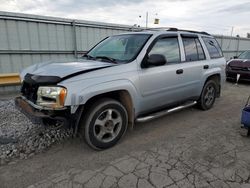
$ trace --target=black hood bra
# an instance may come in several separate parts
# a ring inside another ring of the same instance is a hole
[[[112,66],[107,66],[105,67],[101,67],[85,70],[76,72],[76,73],[71,74],[64,77],[53,76],[49,76],[35,75],[28,73],[25,75],[24,80],[27,83],[31,85],[41,85],[45,86],[48,85],[55,85],[60,82],[66,80],[75,76],[90,72],[97,70],[107,68]]]

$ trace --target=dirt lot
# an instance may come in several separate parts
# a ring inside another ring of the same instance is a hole
[[[81,139],[69,139],[59,144],[54,145],[44,152],[12,164],[6,165],[0,167],[0,177],[1,187],[25,187],[32,185],[31,187],[48,187],[52,186],[65,187],[100,187],[166,187],[250,187],[250,138],[240,136],[240,120],[241,110],[250,92],[250,85],[242,84],[237,86],[231,83],[227,83],[223,89],[222,97],[217,100],[214,108],[208,111],[201,111],[195,108],[190,108],[150,122],[136,125],[133,131],[129,131],[120,143],[114,147],[108,150],[99,152],[92,150],[85,145]]]

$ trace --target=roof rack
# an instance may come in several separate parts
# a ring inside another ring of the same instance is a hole
[[[170,27],[160,27],[156,28],[150,28],[140,30],[142,31],[146,31],[144,30],[153,31],[157,31],[161,30],[170,31],[180,31],[194,33],[206,35],[209,35],[210,37],[210,34],[206,32],[202,31],[198,31],[188,30],[181,29]]]
[[[179,31],[188,32],[195,33],[199,34],[210,35],[209,33],[202,31],[196,31],[190,30],[186,30],[174,28],[167,31]]]

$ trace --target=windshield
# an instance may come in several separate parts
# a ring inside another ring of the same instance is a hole
[[[240,54],[238,58],[241,59],[250,59],[250,51],[246,51],[244,52],[241,54]]]
[[[85,55],[85,57],[94,59],[98,59],[99,58],[105,60],[112,61],[118,63],[124,63],[129,62],[136,58],[136,57],[151,35],[147,34],[126,34],[124,35],[120,35],[108,37],[108,38],[101,42]]]

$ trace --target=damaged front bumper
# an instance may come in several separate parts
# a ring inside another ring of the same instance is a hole
[[[37,105],[26,99],[25,97],[21,96],[15,98],[15,104],[19,111],[20,111],[24,114],[34,123],[41,123],[43,119],[48,119],[57,120],[62,122],[66,125],[70,124],[70,118],[68,118],[70,113],[69,109],[65,108],[59,110],[55,110],[47,108],[44,108]]]

